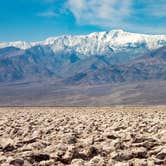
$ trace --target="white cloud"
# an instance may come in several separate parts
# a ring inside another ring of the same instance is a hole
[[[134,30],[140,32],[144,32],[142,31],[150,29],[152,33],[156,33],[156,31],[160,32],[161,30],[165,32],[164,27],[158,27],[158,30],[154,29],[153,25],[151,25],[151,22],[146,22],[142,24],[141,20],[145,18],[140,17],[140,14],[144,14],[146,18],[145,19],[150,19],[148,18],[153,17],[155,19],[166,17],[166,5],[165,0],[152,0],[144,1],[146,0],[141,0],[137,1],[133,0],[83,0],[67,0],[67,4],[66,5],[68,9],[69,10],[70,10],[76,19],[77,23],[81,25],[96,25],[105,28],[109,29],[114,28],[120,28],[132,31]],[[134,7],[134,5],[139,5],[137,4],[141,4],[140,7]]]
[[[117,26],[115,25],[123,24],[123,18],[131,14],[130,11],[131,0],[121,0],[120,4],[117,0],[74,0],[68,0],[68,4],[67,4],[69,9],[73,14],[75,16],[78,23],[81,24],[86,22],[92,24],[97,25],[108,26],[112,25]],[[123,17],[120,16],[124,15],[123,16]]]

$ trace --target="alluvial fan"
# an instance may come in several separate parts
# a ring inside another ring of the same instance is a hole
[[[129,107],[118,106],[114,107],[93,107],[53,108],[0,108],[0,165],[3,166],[11,165],[20,166],[52,166],[57,165],[61,166],[65,165],[78,166],[139,166],[148,165],[146,166],[166,165],[166,107],[162,106],[146,107]]]

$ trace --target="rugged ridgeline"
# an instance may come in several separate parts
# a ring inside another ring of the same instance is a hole
[[[55,103],[55,101],[51,99],[51,96],[56,99],[57,94],[52,95],[52,90],[45,88],[48,87],[54,87],[55,89],[60,87],[61,91],[59,91],[60,97],[75,95],[80,96],[78,89],[79,89],[80,85],[83,90],[87,84],[92,88],[90,96],[87,94],[83,96],[77,104],[87,104],[88,102],[84,102],[85,97],[89,102],[92,96],[99,97],[101,98],[101,94],[96,93],[101,90],[97,89],[93,90],[94,86],[104,87],[102,94],[105,98],[99,101],[105,104],[111,104],[115,100],[113,103],[118,103],[116,99],[110,99],[107,103],[108,95],[113,95],[112,91],[107,94],[106,88],[108,84],[113,87],[116,82],[116,89],[118,85],[124,87],[122,84],[127,85],[135,89],[139,92],[139,83],[142,87],[142,93],[148,91],[152,93],[145,93],[150,95],[147,100],[140,102],[143,103],[148,103],[150,97],[150,103],[158,103],[162,104],[164,101],[160,98],[166,95],[162,90],[156,90],[155,93],[161,91],[158,96],[152,97],[153,92],[158,83],[163,85],[159,87],[164,88],[166,77],[166,35],[146,35],[130,33],[119,30],[114,30],[109,32],[104,32],[94,33],[83,36],[62,36],[48,39],[44,41],[28,43],[26,42],[20,42],[0,43],[0,86],[1,94],[0,101],[5,100],[5,96],[22,93],[29,96],[34,97],[34,94],[28,94],[26,89],[36,91],[35,95],[40,96],[38,94],[43,88],[47,91],[43,93],[42,102],[45,101],[44,96],[49,93],[49,97],[51,101],[50,105]],[[131,103],[120,99],[118,98],[119,103]],[[48,85],[42,87],[38,85],[39,80],[44,85]],[[118,92],[120,93],[124,92],[124,88],[119,88]],[[17,88],[17,93],[12,91]],[[139,98],[134,102],[139,103]],[[62,100],[61,105],[64,105]],[[148,87],[146,82],[150,85]],[[17,98],[20,95],[16,95]],[[37,104],[41,104],[39,101]]]

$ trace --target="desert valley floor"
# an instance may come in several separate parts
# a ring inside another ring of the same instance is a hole
[[[115,106],[113,107],[70,107],[62,108],[48,107],[34,108],[30,107],[10,108],[0,108],[0,166],[7,166],[12,165],[19,166],[61,166],[65,165],[78,166],[151,166],[166,165],[166,106],[149,106],[143,107]]]

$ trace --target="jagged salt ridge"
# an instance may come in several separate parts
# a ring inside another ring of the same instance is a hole
[[[139,48],[150,49],[148,50],[156,49],[158,48],[166,45],[166,35],[151,35],[132,33],[126,32],[122,30],[111,30],[113,31],[105,32],[95,32],[88,35],[77,35],[73,36],[71,35],[67,35],[56,37],[52,37],[47,39],[43,41],[35,42],[25,42],[20,41],[5,43],[0,43],[0,48],[8,47],[11,46],[16,47],[22,49],[27,49],[37,45],[43,46],[44,45],[49,45],[55,53],[56,52],[73,52],[82,55],[92,55],[99,54],[97,55],[107,54],[113,52],[121,51],[129,49]]]

